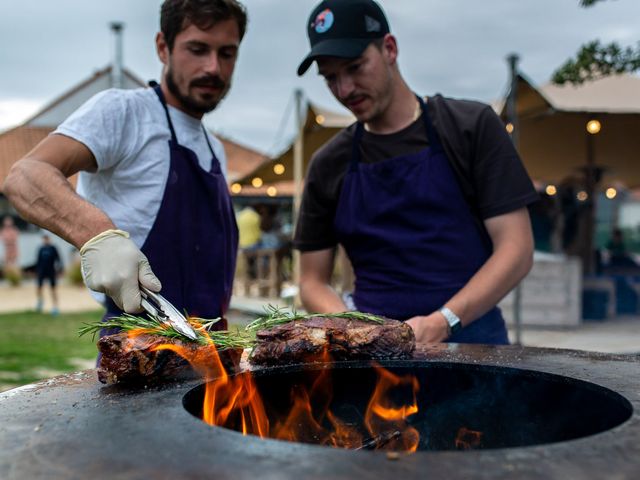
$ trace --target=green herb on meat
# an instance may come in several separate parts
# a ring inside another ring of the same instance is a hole
[[[237,348],[251,348],[256,344],[254,335],[257,330],[268,329],[283,324],[295,321],[301,321],[321,316],[354,320],[383,324],[385,319],[375,315],[354,311],[326,314],[300,314],[293,309],[289,309],[268,305],[265,309],[265,313],[249,324],[242,330],[238,329],[234,331],[224,330],[211,330],[212,326],[221,319],[204,319],[187,317],[197,336],[197,340],[192,340],[177,330],[171,325],[150,317],[145,317],[126,314],[103,321],[96,321],[92,323],[86,323],[78,331],[80,336],[90,334],[94,337],[102,329],[109,329],[116,328],[128,332],[136,330],[140,330],[147,334],[156,335],[188,342],[196,342],[203,345],[213,343],[218,349]]]
[[[265,306],[265,313],[249,324],[244,328],[248,331],[254,332],[258,330],[267,329],[283,324],[295,321],[307,320],[316,317],[322,316],[364,321],[380,324],[384,324],[384,318],[374,315],[355,311],[351,311],[327,314],[320,314],[316,313],[306,314],[299,314],[293,309],[289,310],[271,305]]]
[[[253,346],[253,340],[247,332],[239,330],[234,331],[224,330],[209,330],[220,319],[211,319],[189,318],[188,320],[197,335],[197,339],[193,340],[178,331],[170,324],[161,322],[153,318],[124,314],[117,317],[113,317],[105,321],[98,321],[91,323],[86,323],[78,331],[80,336],[90,334],[94,336],[102,329],[118,328],[126,332],[139,330],[145,333],[180,340],[184,342],[196,342],[205,346],[213,342],[217,349],[242,348],[249,348]]]

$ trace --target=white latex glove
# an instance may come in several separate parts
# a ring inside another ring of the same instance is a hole
[[[94,237],[85,243],[80,250],[82,272],[85,283],[89,289],[107,294],[123,310],[128,313],[136,313],[141,311],[141,299],[139,286],[142,285],[154,292],[159,292],[162,284],[152,271],[147,258],[129,238],[129,234],[121,230],[107,230]]]

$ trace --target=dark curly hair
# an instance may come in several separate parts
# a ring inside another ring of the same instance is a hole
[[[236,0],[165,0],[161,6],[160,27],[170,51],[173,49],[176,36],[187,27],[192,24],[203,30],[210,28],[218,22],[231,19],[235,19],[238,25],[241,41],[245,33],[247,22],[247,15],[245,7]]]

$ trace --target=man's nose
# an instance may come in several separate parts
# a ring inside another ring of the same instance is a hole
[[[354,89],[354,83],[352,79],[349,75],[339,75],[336,80],[336,87],[338,99],[339,98],[344,100],[350,96]]]
[[[207,74],[219,74],[219,61],[217,52],[213,51],[207,56],[204,68]]]

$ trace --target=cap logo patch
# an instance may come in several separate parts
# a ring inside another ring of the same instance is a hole
[[[332,27],[334,23],[334,17],[333,12],[329,9],[325,9],[317,15],[311,26],[318,33],[324,33],[328,31]]]
[[[365,19],[366,31],[369,32],[380,32],[381,30],[381,26],[380,22],[369,16],[365,15]]]

